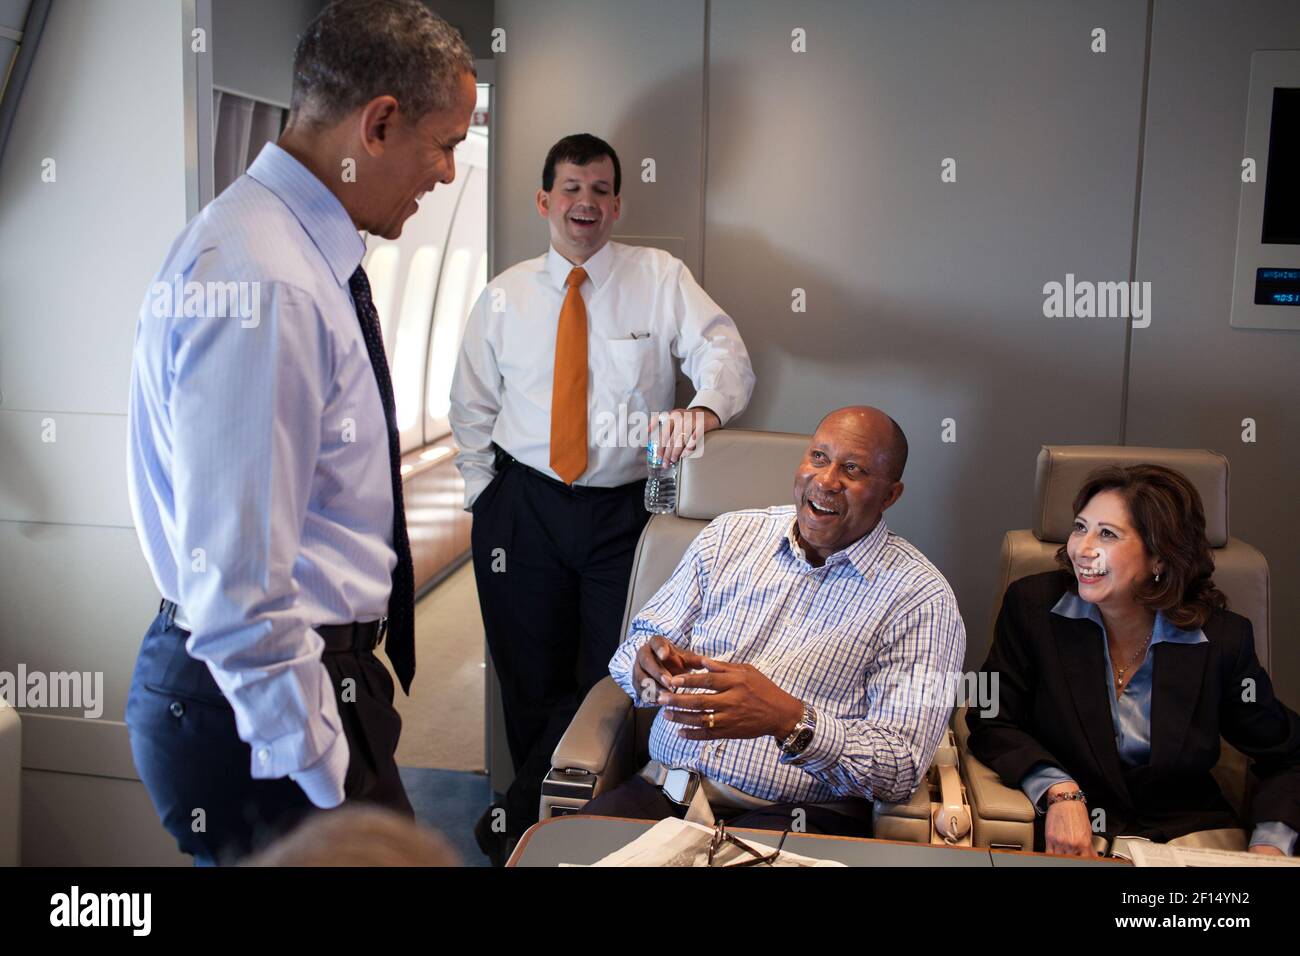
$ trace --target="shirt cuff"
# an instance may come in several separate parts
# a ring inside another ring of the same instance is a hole
[[[290,773],[290,778],[300,786],[312,804],[321,809],[328,809],[342,804],[345,798],[344,783],[350,759],[349,749],[345,734],[340,732],[336,737],[328,752],[313,765],[301,771]]]
[[[651,707],[658,706],[656,701],[643,703],[638,689],[632,685],[635,659],[640,647],[656,635],[648,632],[630,637],[620,645],[610,660],[609,671],[611,676],[631,699],[635,707]]]
[[[1258,822],[1253,831],[1248,845],[1253,846],[1262,844],[1276,847],[1288,856],[1293,856],[1297,840],[1297,831],[1285,823],[1277,821]]]
[[[722,392],[711,389],[702,389],[696,393],[695,397],[689,402],[687,407],[704,407],[714,412],[718,417],[721,425],[725,426],[734,415],[733,403]]]
[[[817,773],[835,766],[841,759],[845,748],[847,735],[843,721],[829,717],[818,711],[816,715],[816,722],[812,738],[807,747],[798,755],[790,756],[780,751],[780,763],[797,767],[809,773]]]
[[[490,484],[495,476],[490,473],[483,477],[465,478],[465,501],[463,510],[469,512],[477,499]]]
[[[1040,761],[1033,766],[1020,782],[1020,787],[1033,805],[1037,814],[1042,815],[1046,808],[1042,806],[1041,801],[1050,787],[1059,783],[1074,782],[1073,778],[1061,768]]]

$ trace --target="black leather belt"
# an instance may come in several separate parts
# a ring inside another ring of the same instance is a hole
[[[382,618],[375,621],[336,625],[318,625],[313,628],[322,638],[325,644],[325,653],[342,653],[366,651],[371,652],[381,643],[386,632],[387,618]],[[159,612],[166,616],[168,627],[174,624],[179,606],[164,598],[160,605]],[[182,632],[188,635],[189,631],[182,627]]]
[[[494,458],[494,471],[499,473],[509,468],[520,468],[532,477],[577,497],[597,498],[610,496],[614,494],[641,493],[646,479],[641,479],[618,486],[570,485],[520,461],[493,442]]]

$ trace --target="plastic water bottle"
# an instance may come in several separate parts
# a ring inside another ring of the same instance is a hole
[[[676,468],[665,464],[663,452],[659,438],[658,430],[649,439],[646,450],[646,459],[648,471],[644,500],[646,510],[651,513],[673,513],[676,505]]]

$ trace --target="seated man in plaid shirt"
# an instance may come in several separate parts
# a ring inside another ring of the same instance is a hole
[[[821,421],[794,479],[794,505],[726,513],[709,524],[693,542],[673,574],[634,620],[628,637],[611,660],[609,671],[639,706],[661,706],[650,735],[651,763],[631,780],[587,803],[583,813],[651,819],[681,816],[706,822],[715,814],[733,826],[782,829],[853,836],[871,836],[870,800],[905,801],[921,783],[950,715],[952,700],[915,694],[915,674],[952,675],[961,671],[966,633],[953,593],[941,573],[912,545],[887,529],[882,513],[900,498],[908,442],[896,422],[876,408],[852,407],[832,412]]]

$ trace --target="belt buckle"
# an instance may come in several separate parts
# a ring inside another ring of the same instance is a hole
[[[160,602],[159,613],[165,616],[167,627],[173,627],[176,615],[179,609],[178,605],[165,598]]]
[[[673,768],[667,770],[661,789],[665,796],[672,802],[680,806],[686,807],[690,806],[700,785],[700,773],[684,768]]]

